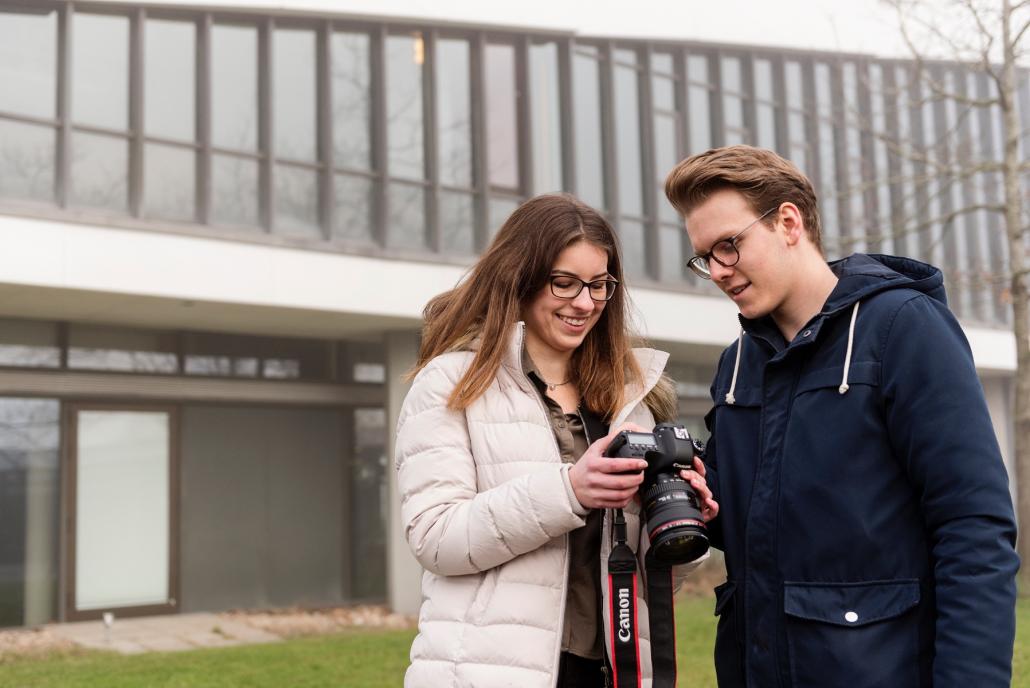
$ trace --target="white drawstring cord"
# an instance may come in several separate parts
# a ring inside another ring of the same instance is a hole
[[[842,383],[839,387],[839,394],[844,395],[849,389],[848,380],[848,376],[852,353],[856,320],[859,307],[859,302],[855,302],[850,323],[847,347],[846,356],[844,366]]]
[[[741,357],[741,353],[743,342],[744,331],[741,329],[738,336],[738,345],[733,373],[730,388],[725,397],[726,403],[731,405],[735,404],[735,399],[734,392],[737,380]]]

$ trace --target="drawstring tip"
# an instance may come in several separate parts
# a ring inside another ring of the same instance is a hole
[[[725,395],[725,399],[726,403],[731,405],[735,404],[735,398],[733,394],[729,393]]]
[[[845,383],[839,386],[839,394],[843,395],[844,394],[849,390],[849,385]]]

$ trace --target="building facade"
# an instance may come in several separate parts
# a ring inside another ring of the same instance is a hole
[[[702,437],[708,382],[720,350],[736,336],[735,309],[710,284],[694,279],[685,266],[692,248],[662,192],[664,176],[681,157],[715,146],[741,142],[776,149],[808,173],[819,191],[829,258],[862,251],[906,254],[943,266],[952,303],[970,338],[1006,459],[1010,460],[1010,382],[1015,363],[1003,275],[1007,251],[999,219],[979,207],[999,202],[999,186],[990,172],[967,172],[966,162],[1001,156],[999,113],[930,98],[907,61],[757,47],[583,36],[569,32],[351,15],[314,9],[270,10],[228,0],[217,4],[0,0],[0,627],[131,614],[378,601],[409,612],[419,604],[418,569],[399,532],[391,459],[392,430],[416,351],[421,309],[429,297],[453,286],[518,202],[538,193],[567,189],[605,212],[619,230],[640,331],[671,354],[683,420]],[[988,79],[959,65],[936,64],[933,77],[968,97],[991,95]],[[1030,115],[1026,75],[1019,97],[1024,123]]]

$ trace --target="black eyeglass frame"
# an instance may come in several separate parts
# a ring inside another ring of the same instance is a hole
[[[724,267],[730,268],[736,265],[740,259],[740,253],[736,243],[741,236],[754,226],[758,224],[770,214],[779,209],[780,204],[763,213],[744,228],[731,237],[715,242],[707,253],[695,255],[687,261],[687,265],[695,274],[704,279],[711,280],[711,274],[708,263],[713,260]],[[715,251],[721,244],[728,244],[736,257],[732,262],[728,263],[714,256]]]
[[[601,284],[605,284],[605,290],[607,297],[603,299],[597,299],[591,296],[592,300],[598,303],[605,303],[613,297],[620,282],[613,278],[607,278],[599,280],[585,281],[575,276],[563,274],[551,275],[548,279],[550,290],[554,297],[570,301],[576,299],[584,289],[592,285]],[[554,280],[568,280],[577,281],[581,284],[579,288],[572,296],[563,296],[556,293],[555,289]],[[609,294],[607,284],[613,284]]]

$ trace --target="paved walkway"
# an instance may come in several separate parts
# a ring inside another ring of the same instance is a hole
[[[176,651],[212,647],[224,647],[255,643],[267,643],[282,640],[278,636],[237,621],[209,613],[193,613],[136,618],[115,618],[110,628],[106,628],[102,621],[93,621],[53,624],[46,627],[53,633],[86,648],[117,651],[126,655],[152,651]]]

